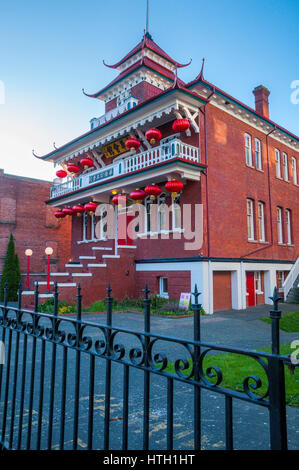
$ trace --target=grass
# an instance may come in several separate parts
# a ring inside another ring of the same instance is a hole
[[[247,356],[240,355],[229,353],[222,353],[224,354],[211,355],[207,355],[203,362],[204,371],[206,371],[208,367],[217,366],[221,371],[223,375],[223,380],[220,386],[230,389],[242,392],[243,391],[242,381],[250,375],[258,375],[262,381],[262,387],[254,391],[255,394],[261,396],[265,393],[268,384],[266,374],[263,368],[253,359]],[[292,376],[287,366],[285,366],[286,401],[289,406],[299,407],[299,367],[295,368],[294,374]],[[294,352],[289,343],[281,346],[281,355],[287,355]],[[171,362],[167,367],[166,372],[175,373],[174,365]],[[192,365],[191,360],[189,362],[190,365],[188,370],[184,371],[186,375],[190,374]],[[270,348],[265,348],[260,351],[271,352]],[[215,379],[208,379],[211,380],[215,383]]]
[[[286,332],[299,332],[299,311],[294,311],[296,312],[287,313],[283,314],[281,319],[280,322],[280,329]],[[271,319],[268,317],[264,318],[259,319],[269,324],[271,324]]]

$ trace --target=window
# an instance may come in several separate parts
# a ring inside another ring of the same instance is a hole
[[[259,271],[254,273],[255,287],[255,292],[259,294],[263,293],[262,292],[261,274],[261,272]]]
[[[282,154],[283,164],[283,176],[285,181],[288,181],[288,157],[286,153],[284,153]]]
[[[282,209],[281,207],[277,207],[277,223],[278,239],[278,243],[282,244],[283,242],[283,238],[282,221]]]
[[[298,184],[297,175],[297,162],[295,157],[293,157],[292,160],[292,172],[293,182],[296,186]]]
[[[259,202],[258,205],[258,217],[259,235],[259,241],[264,242],[265,240],[265,217],[264,204],[263,202]]]
[[[292,237],[291,220],[291,210],[287,209],[286,210],[285,212],[286,216],[286,228],[287,240],[287,244],[290,245],[292,244]]]
[[[254,219],[253,204],[253,200],[249,199],[247,199],[247,220],[248,236],[248,240],[254,240]]]
[[[278,290],[281,291],[283,290],[283,284],[285,279],[285,275],[284,271],[277,271]]]
[[[148,233],[150,233],[151,229],[151,201],[149,196],[148,196],[145,201],[146,212],[146,216],[145,231]]]
[[[157,200],[158,206],[158,232],[160,232],[164,230],[169,230],[168,223],[168,218],[167,220],[168,215],[167,211],[168,207],[166,206],[165,201],[166,195],[162,193],[158,198],[158,202]]]
[[[256,138],[255,141],[255,158],[256,168],[261,170],[262,168],[262,163],[261,148],[261,144],[260,140]]]
[[[251,140],[251,136],[247,134],[245,134],[245,153],[246,163],[248,166],[252,166],[252,149]]]
[[[159,281],[160,287],[160,296],[166,298],[168,298],[168,278],[164,277],[160,277],[160,283]]]
[[[179,204],[179,198],[175,198],[174,200],[173,198],[172,209],[172,228],[173,230],[182,228],[181,227],[181,208]]]
[[[281,178],[281,171],[280,158],[280,154],[279,150],[275,149],[275,160],[276,172],[276,176],[277,178]]]

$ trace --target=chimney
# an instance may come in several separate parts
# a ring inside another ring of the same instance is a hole
[[[269,101],[268,99],[270,92],[265,86],[261,85],[252,90],[255,97],[255,108],[256,112],[267,118],[269,118]]]

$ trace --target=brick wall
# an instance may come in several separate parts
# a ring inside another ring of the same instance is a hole
[[[55,209],[46,205],[44,201],[49,197],[51,183],[44,181],[10,175],[6,175],[2,170],[0,173],[0,273],[2,272],[6,251],[10,233],[14,235],[16,251],[20,259],[20,265],[22,273],[26,273],[26,262],[25,251],[28,247],[33,250],[33,255],[31,258],[31,273],[45,273],[47,261],[44,251],[47,246],[52,246],[54,252],[51,258],[51,270],[56,271],[63,270],[65,262],[69,259],[70,253],[71,221],[64,220],[58,221],[54,216]]]

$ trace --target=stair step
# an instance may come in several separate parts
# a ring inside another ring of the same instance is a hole
[[[116,258],[120,258],[120,255],[102,255],[102,258],[110,258],[108,259]]]
[[[40,286],[45,285],[47,285],[47,282],[45,281],[38,281],[38,285]],[[54,281],[50,281],[50,285],[54,285]]]
[[[68,272],[62,273],[58,272],[60,273],[50,273],[51,276],[69,276],[69,273]]]
[[[81,264],[65,264],[65,267],[70,268],[76,268],[83,267],[83,265]]]
[[[71,283],[72,282],[68,283],[58,283],[57,286],[60,287],[75,287],[78,285],[75,283]]]
[[[92,273],[72,273],[71,275],[74,277],[91,277],[92,275]]]
[[[113,248],[105,247],[92,247],[92,250],[107,250],[111,251],[112,249]]]
[[[103,267],[107,267],[107,264],[88,264],[88,266],[87,264],[88,268]]]
[[[79,259],[86,260],[96,259],[96,257],[94,256],[79,256]]]
[[[133,246],[125,245],[118,245],[118,248],[123,249],[123,248],[128,249],[137,249],[137,246],[131,245]]]

